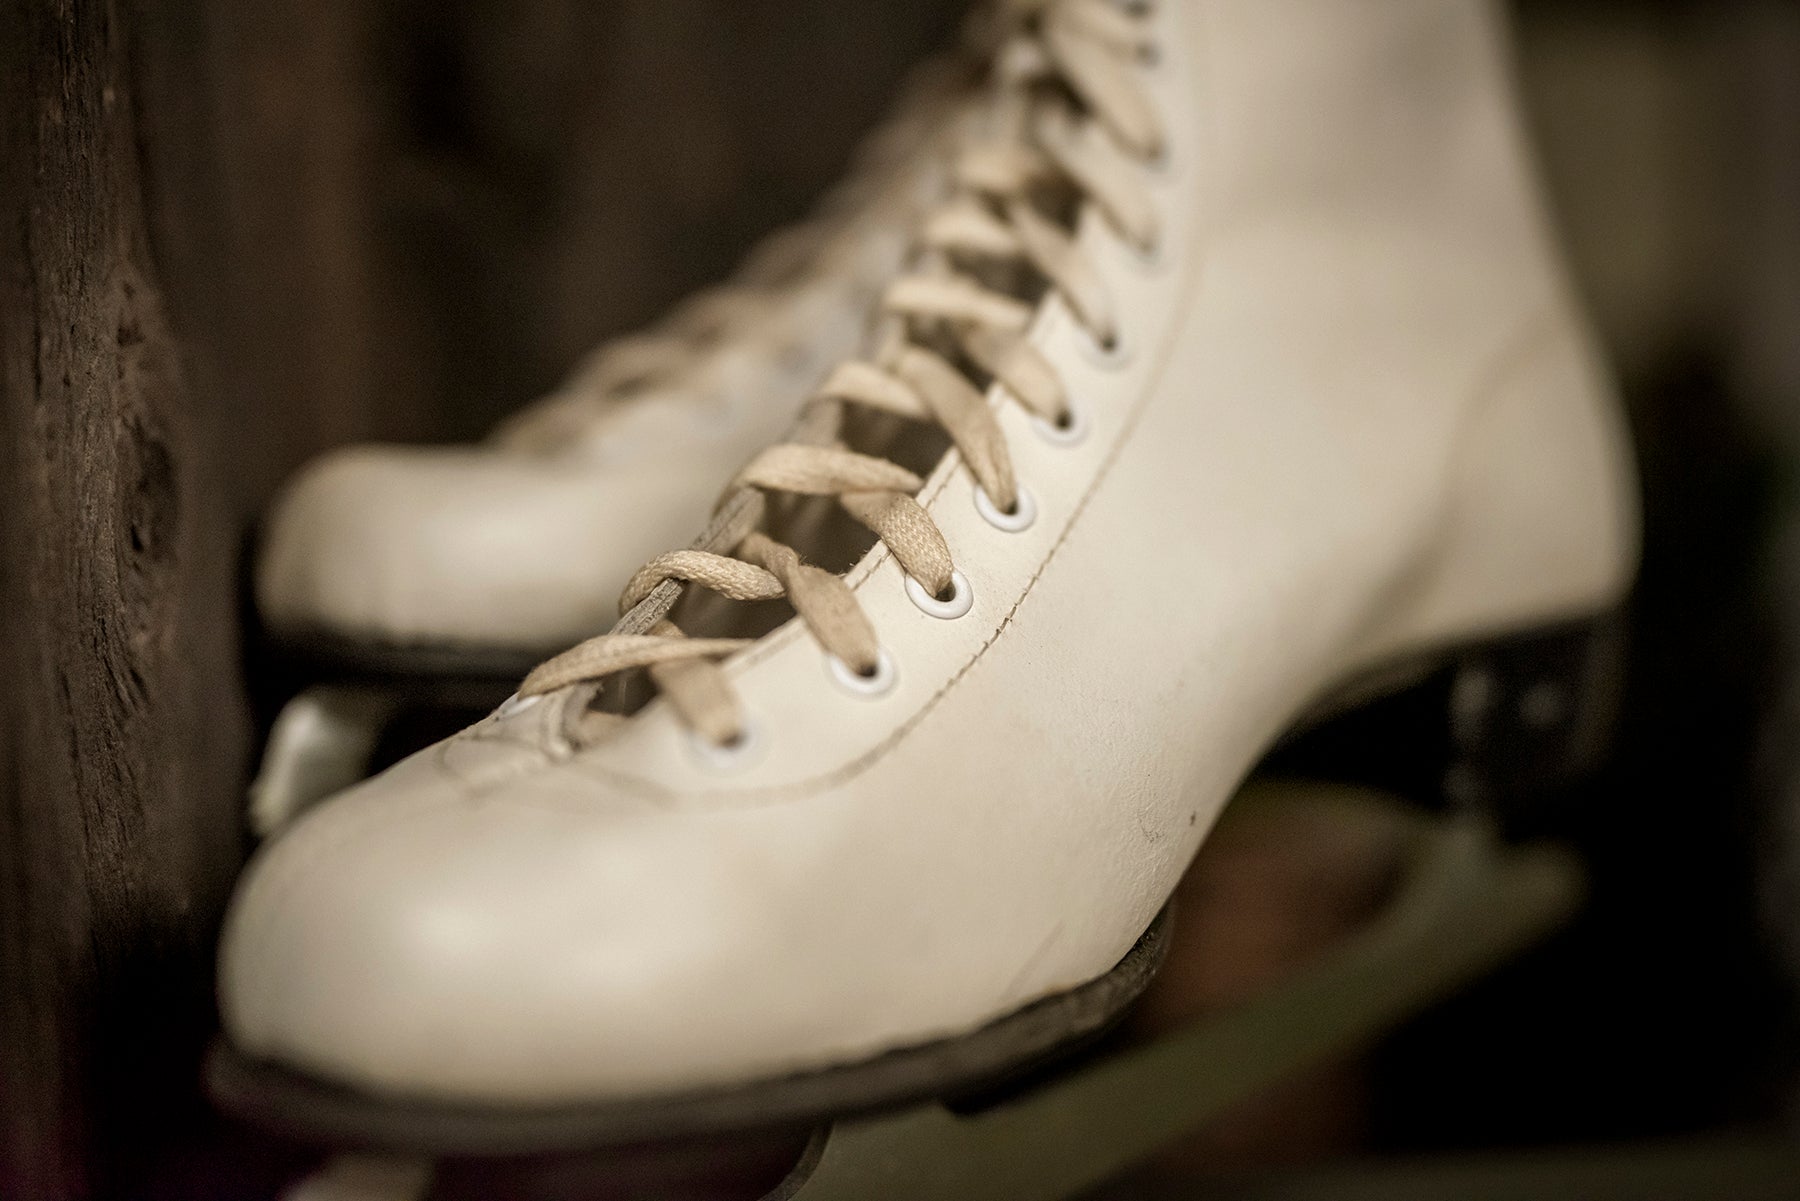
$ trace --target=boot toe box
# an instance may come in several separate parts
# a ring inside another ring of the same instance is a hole
[[[556,1103],[681,1090],[778,1069],[819,1037],[791,989],[795,975],[766,970],[771,962],[804,962],[805,922],[786,913],[779,877],[757,868],[755,855],[715,845],[629,803],[581,811],[431,794],[366,797],[353,790],[311,814],[259,855],[241,886],[226,925],[221,957],[221,1005],[227,1033],[241,1052],[372,1093],[478,1103]]]

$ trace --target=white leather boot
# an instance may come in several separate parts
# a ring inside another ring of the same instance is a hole
[[[271,639],[300,658],[351,675],[505,677],[515,680],[534,663],[608,627],[610,598],[645,557],[691,536],[716,500],[720,482],[789,424],[803,399],[833,364],[863,345],[879,291],[897,273],[918,213],[943,192],[945,159],[974,102],[970,64],[949,56],[919,69],[893,114],[859,149],[856,167],[808,222],[777,232],[756,249],[730,283],[693,296],[655,327],[599,347],[560,389],[505,423],[485,445],[459,447],[363,445],[335,451],[310,464],[285,488],[267,519],[255,573],[257,607]]]
[[[959,1087],[1032,1059],[1114,1015],[1141,982],[1149,929],[1235,785],[1270,747],[1300,726],[1494,640],[1605,614],[1628,589],[1636,549],[1634,487],[1616,405],[1559,262],[1518,127],[1496,16],[1485,3],[1405,0],[1053,0],[1028,4],[1002,59],[1014,124],[958,162],[959,193],[924,222],[925,265],[887,291],[892,334],[870,360],[840,367],[790,438],[750,462],[696,547],[656,557],[628,586],[618,629],[548,662],[492,717],[314,811],[262,853],[240,888],[223,942],[224,1094],[312,1129],[432,1145],[503,1129],[516,1147],[795,1119]],[[1475,748],[1496,721],[1519,735],[1462,772],[1535,769],[1519,753],[1567,746],[1582,700],[1505,662],[1456,689],[1457,738]]]

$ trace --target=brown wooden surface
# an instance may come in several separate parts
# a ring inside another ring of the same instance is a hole
[[[235,669],[233,527],[225,513],[216,394],[182,360],[152,245],[159,218],[196,180],[172,159],[168,175],[146,172],[140,153],[165,131],[144,116],[133,61],[145,32],[111,4],[66,6],[8,5],[0,47],[3,190],[0,194],[0,489],[0,659],[5,698],[0,733],[0,1081],[4,1081],[0,1190],[10,1197],[75,1196],[120,1188],[99,1148],[132,1158],[164,1103],[180,1109],[204,1020],[210,928],[240,846],[234,799],[249,725]]]

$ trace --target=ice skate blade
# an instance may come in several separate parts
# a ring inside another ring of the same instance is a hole
[[[1416,798],[1438,797],[1457,810],[1487,814],[1510,837],[1554,836],[1567,828],[1569,791],[1599,766],[1611,741],[1624,684],[1625,622],[1621,613],[1609,611],[1437,649],[1419,651],[1343,680],[1301,714],[1258,770],[1361,783]]]
[[[1169,911],[1165,909],[1112,971],[1073,990],[1044,999],[962,1036],[890,1051],[862,1062],[727,1088],[645,1099],[536,1107],[492,1107],[378,1097],[243,1056],[222,1039],[214,1044],[205,1067],[208,1089],[217,1105],[237,1117],[301,1140],[322,1144],[452,1156],[516,1156],[592,1150],[629,1144],[762,1131],[800,1130],[845,1114],[862,1113],[985,1089],[1083,1047],[1114,1026],[1149,984],[1166,953]]]
[[[312,806],[368,776],[392,727],[408,713],[440,712],[464,717],[452,729],[494,708],[508,696],[536,662],[511,652],[494,651],[483,656],[465,648],[366,645],[357,652],[343,649],[324,655],[287,648],[307,677],[319,679],[286,701],[274,722],[249,794],[248,821],[256,837],[268,837]]]
[[[365,776],[383,729],[399,707],[399,697],[383,691],[349,685],[317,685],[302,692],[285,704],[275,720],[257,773],[249,788],[248,819],[253,834],[265,838],[322,799],[355,783]]]
[[[991,1110],[960,1115],[933,1103],[898,1113],[845,1121],[816,1134],[803,1159],[768,1201],[1053,1201],[1081,1195],[1301,1068],[1351,1052],[1511,958],[1561,925],[1580,903],[1584,878],[1573,856],[1553,846],[1508,847],[1486,819],[1466,815],[1439,819],[1420,831],[1413,861],[1384,913],[1297,978],[1245,1006],[1085,1066]]]

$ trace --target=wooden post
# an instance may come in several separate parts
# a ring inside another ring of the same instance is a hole
[[[202,132],[147,121],[139,84],[145,23],[123,3],[11,3],[0,25],[0,473],[0,963],[0,1193],[12,1198],[76,1197],[123,1192],[169,1132],[200,1113],[193,1058],[209,1026],[211,932],[240,855],[239,795],[249,727],[237,669],[235,526],[219,466],[226,434],[200,369],[177,346],[155,249],[166,206],[199,200],[205,188],[145,171],[146,147]],[[156,194],[152,184],[181,185],[181,195]],[[197,105],[160,114],[181,123]]]

